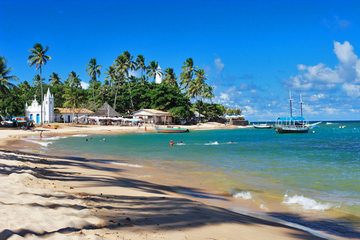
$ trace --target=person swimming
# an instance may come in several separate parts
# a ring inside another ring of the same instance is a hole
[[[88,142],[88,139],[86,139],[86,142]]]
[[[175,142],[171,140],[170,142],[170,146],[172,146],[176,143]]]
[[[179,145],[185,145],[181,140]]]

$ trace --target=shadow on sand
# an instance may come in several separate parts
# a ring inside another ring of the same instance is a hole
[[[88,182],[91,187],[119,186],[149,193],[162,194],[163,196],[155,196],[147,197],[122,195],[117,193],[113,195],[90,195],[86,193],[70,193],[60,196],[50,195],[41,195],[41,197],[48,198],[52,197],[66,199],[82,199],[82,205],[65,205],[57,204],[41,205],[34,202],[28,205],[44,208],[56,209],[61,207],[80,210],[87,208],[95,211],[104,224],[100,226],[90,224],[80,229],[72,228],[65,228],[50,232],[37,232],[27,229],[3,229],[0,233],[0,239],[7,239],[15,234],[23,237],[29,234],[45,237],[55,233],[66,233],[77,232],[83,229],[122,229],[131,227],[131,231],[138,232],[151,229],[153,231],[160,230],[182,230],[201,227],[211,224],[235,223],[247,226],[258,225],[295,229],[295,228],[271,221],[229,211],[225,209],[204,204],[195,199],[210,198],[225,199],[225,196],[211,194],[195,189],[173,186],[162,185],[140,180],[121,177],[121,173],[110,177],[96,177],[86,176],[64,170],[65,166],[73,165],[84,169],[88,168],[94,169],[91,164],[93,160],[78,158],[74,158],[70,161],[52,157],[51,161],[47,161],[46,156],[16,152],[21,155],[7,155],[6,159],[16,160],[26,162],[40,163],[46,166],[41,169],[22,166],[7,166],[6,170],[0,164],[1,174],[20,173],[27,169],[37,173],[36,177],[49,180]],[[313,227],[319,225],[303,219],[299,216],[293,216],[300,221],[296,223],[342,237],[360,237],[360,233],[350,228],[335,229]],[[288,237],[298,239],[323,239],[300,230],[295,233],[289,230]],[[169,195],[163,195],[178,189],[184,189],[184,195],[191,195],[194,200],[183,197],[173,197]],[[287,214],[271,213],[271,216],[291,222]],[[102,171],[113,171],[122,172],[123,170],[116,168],[96,169]],[[0,155],[8,151],[0,150]]]

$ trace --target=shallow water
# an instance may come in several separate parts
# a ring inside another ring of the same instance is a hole
[[[244,201],[251,201],[261,210],[269,212],[274,216],[288,220],[287,217],[275,216],[281,212],[290,212],[296,214],[303,214],[309,217],[328,218],[335,220],[339,219],[352,227],[358,227],[360,211],[360,122],[335,122],[331,124],[323,123],[311,133],[303,134],[277,134],[273,129],[246,129],[193,131],[189,133],[175,134],[161,134],[149,132],[123,134],[119,135],[92,135],[93,139],[86,135],[78,135],[71,137],[53,137],[48,139],[43,138],[41,151],[69,155],[79,155],[102,159],[107,159],[119,164],[132,164],[129,166],[140,167],[144,165],[164,169],[171,169],[179,171],[181,175],[203,183],[217,191],[230,194],[236,199]],[[168,146],[171,139],[177,143],[172,147]],[[182,140],[185,145],[178,145]],[[27,141],[37,141],[32,138]],[[338,127],[345,124],[345,128]]]

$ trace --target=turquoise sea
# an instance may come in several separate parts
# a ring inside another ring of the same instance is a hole
[[[189,181],[198,181],[218,192],[224,194],[229,194],[235,202],[249,202],[267,215],[340,236],[360,238],[360,122],[334,122],[330,124],[322,123],[312,132],[305,134],[277,134],[273,129],[261,129],[193,130],[189,133],[177,134],[169,134],[149,132],[128,133],[117,135],[77,135],[70,137],[53,137],[45,138],[43,142],[42,151],[74,156],[84,156],[94,159],[108,159],[108,164],[127,164],[134,167],[148,166],[162,169],[165,177],[185,177]],[[176,141],[176,145],[169,147],[170,140]],[[182,174],[173,176],[174,171]],[[186,145],[178,145],[181,141]],[[167,168],[170,176],[166,176]],[[347,127],[338,128],[343,125]]]

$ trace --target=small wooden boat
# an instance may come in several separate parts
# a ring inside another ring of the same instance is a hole
[[[156,132],[163,133],[183,133],[190,132],[189,129],[180,128],[176,128],[172,127],[163,128],[157,127],[155,124],[155,128]]]
[[[271,125],[267,124],[261,124],[255,125],[256,124],[252,125],[255,127],[253,128],[260,129],[271,129],[272,128]]]

